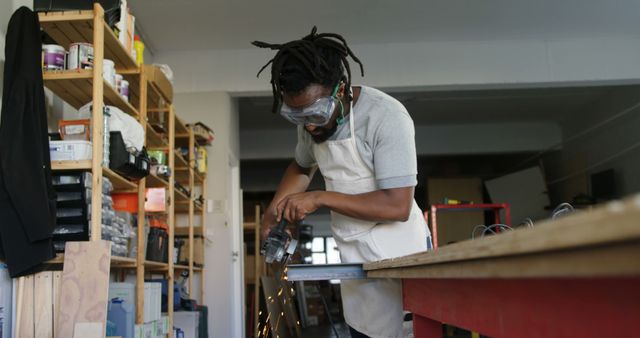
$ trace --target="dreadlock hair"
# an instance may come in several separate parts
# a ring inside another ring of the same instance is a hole
[[[326,87],[332,88],[341,80],[345,82],[348,91],[351,86],[351,71],[347,57],[351,57],[360,67],[361,76],[365,76],[362,63],[354,54],[348,46],[346,40],[340,35],[332,33],[325,33],[317,34],[317,29],[314,25],[310,34],[299,40],[295,40],[282,44],[274,44],[258,41],[251,42],[255,46],[278,51],[275,56],[260,69],[257,74],[258,78],[262,71],[271,64],[271,82],[274,100],[272,109],[274,113],[278,110],[282,101],[282,93],[296,94],[301,92],[311,84],[319,84]],[[352,95],[347,95],[348,102],[352,101]],[[346,68],[347,77],[343,76]]]

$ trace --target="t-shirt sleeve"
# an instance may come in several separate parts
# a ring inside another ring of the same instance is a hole
[[[313,154],[312,147],[312,140],[310,136],[304,131],[302,127],[298,126],[297,131],[298,136],[297,139],[297,144],[295,150],[295,159],[297,164],[304,168],[308,168],[312,167],[316,165],[316,160]]]
[[[381,189],[388,189],[412,186],[417,186],[417,165],[415,141],[415,131],[413,121],[404,107],[399,103],[395,105],[390,105],[389,110],[376,121],[374,127],[375,133],[373,138],[374,170],[378,187]]]

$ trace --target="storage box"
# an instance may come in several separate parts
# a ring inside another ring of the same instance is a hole
[[[144,323],[151,323],[151,331],[153,331],[153,323],[151,322],[161,319],[161,283],[145,282],[144,285]]]
[[[150,212],[162,212],[166,211],[166,188],[147,188],[146,192],[145,211]]]
[[[193,259],[195,265],[204,266],[204,238],[200,236],[194,236],[194,246]],[[189,258],[189,249],[188,236],[175,236],[186,240],[184,245],[181,249],[178,261],[182,264],[188,264]]]
[[[184,331],[184,338],[198,338],[199,318],[200,314],[199,312],[177,311],[175,313],[174,311],[173,326],[181,329]]]
[[[71,161],[90,160],[92,157],[92,146],[90,141],[70,140],[72,141],[50,141],[49,144],[50,155],[51,161]]]
[[[122,283],[112,282],[109,284],[109,288],[108,299],[110,300],[117,297],[122,299],[126,302],[133,304],[136,304],[135,299],[135,285],[132,283]]]
[[[171,82],[167,78],[160,68],[154,65],[145,65],[144,67],[145,71],[148,81],[155,85],[158,90],[165,96],[167,100],[172,101],[173,99],[173,88]]]

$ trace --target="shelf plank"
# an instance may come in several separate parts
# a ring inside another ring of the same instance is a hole
[[[146,177],[146,183],[147,187],[154,188],[167,188],[169,187],[169,183],[163,178],[154,174],[151,174]]]
[[[114,187],[114,192],[125,192],[137,191],[137,184],[126,179],[110,169],[103,166],[103,176],[108,177]]]
[[[189,168],[182,167],[179,167],[175,168],[175,174],[176,180],[182,184],[187,184],[188,186],[189,178]],[[201,185],[203,184],[206,177],[201,174],[196,170],[192,169],[194,172],[194,184],[197,185]]]
[[[92,167],[92,160],[82,160],[80,161],[51,161],[51,167],[53,171],[57,171],[78,170],[90,170]]]
[[[194,133],[195,141],[196,144],[200,146],[208,146],[212,143],[209,142],[209,135],[204,133]],[[187,146],[189,141],[189,136],[188,132],[186,133],[182,132],[178,133],[176,130],[176,144],[182,146]]]
[[[136,259],[134,258],[115,256],[111,256],[111,268],[135,268],[136,264]],[[56,264],[64,264],[64,255],[62,252],[61,254],[57,254],[55,258],[45,262],[45,264],[55,265]]]
[[[43,72],[44,85],[56,95],[69,104],[78,109],[93,100],[93,75],[92,70],[67,70],[63,71],[47,71]],[[103,82],[104,94],[104,103],[118,108],[137,119],[140,113],[128,102],[121,96],[117,92],[110,84],[105,81]]]
[[[248,230],[252,230],[256,229],[257,223],[253,222],[244,222],[243,225],[243,229]]]
[[[168,270],[168,263],[145,260],[144,265],[145,265],[145,269],[150,270],[158,271],[163,270]]]
[[[176,203],[187,203],[189,202],[189,198],[186,194],[179,190],[174,188],[175,190],[175,197]]]
[[[175,211],[178,213],[182,214],[190,212],[189,211],[188,200],[186,201],[182,200],[180,201],[176,201],[175,207]],[[194,204],[194,213],[201,213],[202,211],[202,206],[196,205],[198,204]]]
[[[185,123],[180,118],[176,116],[175,133],[178,134],[187,134],[188,136],[188,128],[187,128]]]
[[[188,162],[186,158],[182,155],[180,151],[176,150],[174,152],[176,161],[175,170],[181,170],[188,169]]]
[[[44,31],[60,45],[68,49],[71,43],[82,42],[93,43],[93,11],[90,10],[86,11],[71,11],[61,12],[39,13],[40,24]],[[117,68],[130,70],[139,68],[136,63],[131,54],[127,52],[114,33],[103,20],[104,30],[104,57],[113,60]]]
[[[168,148],[167,142],[166,141],[159,133],[155,131],[151,125],[147,125],[146,140],[146,144],[148,148],[153,149],[164,149]]]
[[[103,176],[107,177],[112,183],[116,192],[131,191],[137,190],[137,183],[128,180],[110,169],[106,167],[103,167]],[[54,171],[83,170],[91,170],[91,160],[84,160],[80,161],[55,161],[51,163],[52,169]]]

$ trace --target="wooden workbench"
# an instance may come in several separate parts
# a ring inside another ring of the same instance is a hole
[[[462,242],[442,247],[433,252],[425,252],[399,258],[364,264],[369,278],[402,278],[404,309],[414,313],[414,333],[416,338],[442,337],[442,323],[447,323],[493,337],[640,337],[637,324],[640,319],[640,194],[620,202],[613,202],[589,211],[583,211],[557,220],[540,223],[533,229],[522,229],[484,238]]]

